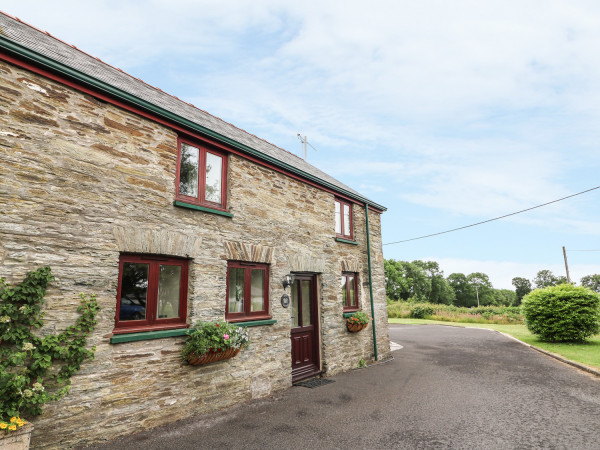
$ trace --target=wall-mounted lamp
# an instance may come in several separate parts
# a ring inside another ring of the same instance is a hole
[[[293,275],[289,274],[286,274],[283,280],[283,285],[284,291],[289,285],[290,287],[293,283],[294,279]]]

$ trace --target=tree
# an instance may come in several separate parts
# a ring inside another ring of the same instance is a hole
[[[475,289],[468,281],[466,276],[461,273],[454,273],[447,276],[447,281],[452,288],[455,294],[455,306],[465,306],[467,307],[476,306],[476,300]]]
[[[427,296],[427,300],[432,303],[452,304],[455,298],[454,292],[451,287],[445,279],[438,263],[433,261],[426,261],[416,260],[412,263],[423,270],[429,278],[431,287]]]
[[[384,261],[384,267],[386,278],[386,293],[388,297],[394,300],[407,300],[410,298],[420,301],[427,301],[431,290],[431,282],[424,270],[416,264],[405,261],[398,261],[391,259]]]
[[[588,275],[583,277],[580,282],[582,286],[586,287],[598,293],[600,293],[600,274],[594,274],[592,275]]]
[[[495,303],[495,299],[493,293],[493,287],[487,275],[479,272],[469,274],[466,278],[468,282],[473,288],[475,292],[475,304],[484,305],[491,305]],[[476,300],[478,296],[479,300]]]
[[[535,282],[536,289],[544,288],[548,287],[566,283],[567,281],[566,276],[556,276],[549,270],[540,270],[534,279],[534,284]]]
[[[516,298],[516,302],[513,304],[516,306],[520,305],[522,298],[530,292],[531,292],[532,288],[530,280],[522,277],[514,277],[512,280],[512,284],[515,288]]]
[[[516,294],[514,291],[507,289],[492,289],[495,300],[495,304],[499,305],[512,306],[516,306]]]

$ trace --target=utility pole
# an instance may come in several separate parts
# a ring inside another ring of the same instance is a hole
[[[566,271],[567,282],[570,284],[571,284],[569,271],[566,252],[565,246],[562,247],[564,259]]]
[[[475,285],[476,290],[477,302],[477,307],[479,308],[480,306],[478,292],[478,285]]]

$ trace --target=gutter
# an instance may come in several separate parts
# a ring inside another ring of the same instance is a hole
[[[368,270],[369,281],[370,299],[371,307],[372,327],[373,337],[374,357],[376,362],[378,360],[377,339],[376,331],[375,318],[374,303],[373,296],[372,277],[371,254],[370,240],[369,219],[369,207],[368,203],[365,203],[366,226],[367,244]]]
[[[109,95],[169,121],[208,136],[216,140],[238,149],[257,158],[281,168],[362,203],[382,212],[388,209],[364,197],[345,190],[328,182],[234,140],[215,132],[192,121],[151,103],[125,91],[77,70],[21,45],[0,35],[0,48],[18,56],[23,59],[77,81],[96,90]]]

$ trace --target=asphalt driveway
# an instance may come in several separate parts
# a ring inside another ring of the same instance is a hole
[[[390,339],[402,345],[403,349],[393,352],[394,361],[331,377],[336,382],[314,389],[294,387],[271,398],[253,402],[217,414],[190,419],[157,429],[152,432],[134,435],[94,448],[135,450],[170,449],[349,449],[358,448],[392,449],[467,448],[472,449],[539,448],[600,449],[600,379],[534,351],[496,332],[445,326],[390,325]]]

